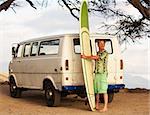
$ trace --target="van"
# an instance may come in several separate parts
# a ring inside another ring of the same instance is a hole
[[[45,92],[45,96],[46,102],[48,106],[58,106],[60,102],[62,96],[64,97],[70,94],[76,94],[82,98],[86,97],[86,92],[84,84],[84,79],[82,69],[81,59],[80,46],[79,34],[66,34],[62,35],[50,36],[29,40],[16,44],[12,46],[12,59],[9,65],[9,73],[10,95],[13,97],[21,97],[21,92],[28,90],[40,90]],[[109,54],[108,63],[108,84],[109,82],[108,90],[109,102],[112,102],[114,93],[119,92],[119,90],[125,87],[123,83],[123,62],[118,41],[116,37],[108,35],[92,34],[90,38],[91,38],[91,43],[92,55],[97,55],[97,40],[104,39],[106,42],[105,48]],[[93,77],[94,75],[95,64],[93,60]],[[100,97],[100,101],[103,102],[103,98]]]

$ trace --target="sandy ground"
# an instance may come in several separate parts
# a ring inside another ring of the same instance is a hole
[[[6,73],[1,73],[0,71],[0,82],[3,82],[8,81],[8,74]]]
[[[89,107],[86,105],[85,104],[84,100],[74,95],[63,98],[59,107],[47,107],[45,103],[44,97],[42,92],[36,91],[29,91],[23,92],[22,97],[20,98],[11,98],[9,95],[9,89],[8,85],[0,85],[0,115],[150,115],[150,97],[149,92],[139,93],[122,91],[119,93],[115,94],[115,96],[113,102],[108,105],[108,111],[104,113],[97,112],[99,111],[93,112],[89,111]],[[101,109],[103,105],[104,104],[100,104]]]

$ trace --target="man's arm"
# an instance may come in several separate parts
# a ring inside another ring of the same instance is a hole
[[[81,55],[81,58],[88,59],[95,60],[99,59],[99,56],[95,55],[97,56],[89,56]]]

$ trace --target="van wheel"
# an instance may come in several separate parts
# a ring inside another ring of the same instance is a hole
[[[108,93],[108,103],[111,103],[113,101],[114,93]],[[100,94],[100,98],[98,99],[100,99],[100,103],[104,103],[104,101],[103,94]]]
[[[50,83],[49,83],[45,85],[45,96],[46,102],[49,107],[56,106],[58,106],[60,103],[61,96],[60,92],[55,89]]]
[[[9,87],[10,85],[10,93],[11,97],[17,98],[21,97],[21,89],[19,88],[17,88],[14,78],[11,77],[9,83],[10,81]]]

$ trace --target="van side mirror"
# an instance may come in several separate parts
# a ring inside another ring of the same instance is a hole
[[[18,44],[13,44],[12,47],[12,57],[15,58],[16,56]]]

